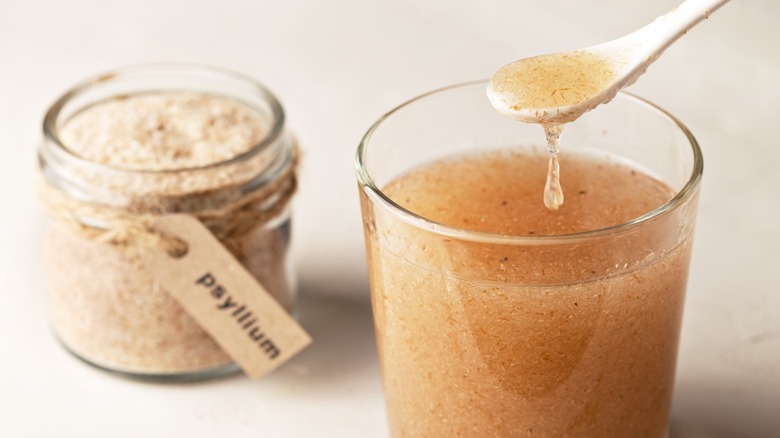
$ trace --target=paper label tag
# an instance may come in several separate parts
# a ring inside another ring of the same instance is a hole
[[[198,219],[188,215],[176,214],[164,216],[155,222],[153,228],[168,238],[180,239],[187,244],[186,253],[178,258],[170,254],[161,244],[155,252],[152,267],[154,277],[245,372],[251,379],[257,379],[270,372],[311,343],[311,338],[287,312],[227,250]]]

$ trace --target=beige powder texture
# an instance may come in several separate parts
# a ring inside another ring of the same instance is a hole
[[[220,240],[284,307],[291,310],[295,294],[288,276],[289,213],[287,197],[241,205],[242,199],[248,195],[238,188],[272,164],[274,157],[262,153],[228,166],[202,167],[224,162],[251,150],[268,133],[268,122],[261,114],[240,102],[217,96],[191,93],[159,93],[128,96],[104,101],[84,109],[65,122],[59,137],[65,147],[73,153],[90,161],[132,171],[93,171],[84,167],[75,169],[70,178],[95,189],[95,201],[121,213],[130,220],[137,214],[184,212],[197,215],[217,211],[204,222]],[[152,257],[146,243],[135,240],[119,240],[84,233],[56,220],[48,229],[46,258],[53,322],[58,335],[70,350],[91,362],[104,367],[138,375],[182,375],[208,371],[233,362],[153,278],[149,264]],[[112,222],[103,218],[79,217],[86,223],[95,222],[112,233]],[[229,207],[237,202],[242,214]],[[275,210],[274,218],[266,217],[269,210]],[[176,169],[201,167],[183,172]]]
[[[266,120],[256,111],[247,106],[223,97],[193,93],[167,93],[163,94],[141,94],[108,100],[78,113],[68,120],[61,134],[62,143],[75,154],[86,159],[119,168],[133,170],[171,170],[196,167],[225,161],[247,151],[264,137],[268,129]]]

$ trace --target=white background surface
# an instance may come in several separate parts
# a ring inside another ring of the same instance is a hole
[[[352,153],[363,133],[382,113],[409,97],[442,85],[489,76],[498,67],[519,57],[584,47],[626,34],[675,6],[677,1],[562,0],[538,1],[512,0],[456,1],[434,0],[229,1],[95,0],[51,1],[0,0],[0,197],[2,201],[0,269],[0,437],[32,436],[349,437],[387,436],[369,304]],[[301,321],[315,338],[315,344],[262,382],[251,382],[242,375],[204,384],[160,385],[123,380],[91,369],[68,355],[55,343],[48,329],[41,263],[42,215],[31,193],[30,178],[44,110],[61,93],[80,79],[123,65],[164,61],[183,61],[219,65],[254,76],[275,91],[285,105],[291,126],[306,149],[301,188],[296,204],[295,247],[301,282]],[[670,110],[690,126],[705,152],[705,175],[684,325],[673,416],[672,437],[780,437],[780,293],[774,279],[780,269],[780,155],[776,131],[780,120],[780,1],[734,0],[670,49],[631,90]]]

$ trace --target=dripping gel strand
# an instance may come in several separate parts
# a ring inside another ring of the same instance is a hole
[[[543,126],[546,135],[548,151],[550,155],[548,170],[544,193],[544,205],[550,210],[558,210],[563,203],[564,197],[560,182],[560,166],[558,156],[560,139],[562,128],[562,124],[546,124]]]

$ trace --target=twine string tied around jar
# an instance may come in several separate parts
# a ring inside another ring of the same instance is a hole
[[[38,168],[34,173],[34,187],[44,209],[50,217],[90,239],[122,248],[127,248],[139,245],[144,246],[162,245],[171,256],[180,257],[187,253],[187,243],[174,236],[165,235],[153,229],[153,224],[163,215],[176,212],[163,205],[146,209],[155,212],[133,212],[125,208],[77,199],[59,188],[48,179]],[[224,223],[219,226],[210,227],[216,238],[224,243],[250,231],[259,224],[267,223],[285,210],[297,188],[298,149],[294,148],[292,161],[279,176],[250,192],[229,201],[218,207],[187,212],[205,223]]]

